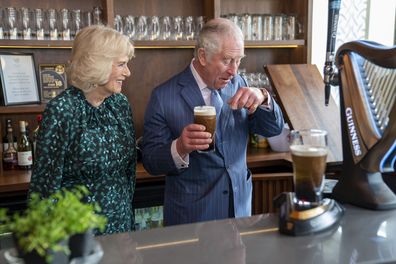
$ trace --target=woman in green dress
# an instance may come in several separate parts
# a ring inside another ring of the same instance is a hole
[[[134,48],[127,37],[110,28],[102,26],[92,26],[83,29],[78,33],[74,41],[70,63],[68,69],[68,79],[71,86],[49,102],[45,110],[38,137],[34,164],[29,192],[39,192],[44,198],[62,188],[72,188],[77,185],[85,185],[91,193],[87,198],[88,202],[97,202],[102,209],[101,213],[109,219],[104,234],[132,231],[134,226],[134,218],[132,206],[132,200],[135,188],[136,158],[135,135],[131,109],[127,99],[121,92],[123,81],[131,74],[127,64],[134,54]]]

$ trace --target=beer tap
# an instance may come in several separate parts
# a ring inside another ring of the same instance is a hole
[[[324,69],[325,96],[325,105],[328,106],[329,102],[330,95],[331,85],[339,85],[338,76],[334,63],[335,46],[339,13],[341,2],[341,0],[329,0],[328,5],[329,9],[328,14],[328,25],[327,38],[326,59]]]

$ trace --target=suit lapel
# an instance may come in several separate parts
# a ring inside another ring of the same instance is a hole
[[[182,74],[178,84],[181,86],[181,96],[189,106],[189,109],[190,107],[192,113],[195,106],[205,105],[205,102],[203,98],[200,90],[194,78],[190,69],[189,65]]]

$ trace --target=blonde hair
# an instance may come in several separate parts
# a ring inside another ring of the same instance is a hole
[[[67,71],[70,84],[86,92],[94,88],[98,85],[102,85],[108,82],[110,74],[111,74],[113,61],[123,56],[128,56],[129,61],[134,55],[134,48],[128,37],[109,27],[95,25],[83,28],[77,35],[74,41],[71,57]]]

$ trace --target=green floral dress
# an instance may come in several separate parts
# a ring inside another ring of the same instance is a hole
[[[37,192],[46,197],[63,187],[70,188],[77,185],[83,185],[87,187],[91,194],[88,198],[88,202],[97,202],[102,209],[101,213],[109,219],[104,234],[132,231],[133,227],[134,216],[132,206],[132,200],[135,187],[136,165],[135,131],[134,131],[131,108],[125,96],[121,94],[114,94],[106,99],[99,107],[95,107],[88,103],[82,91],[74,87],[70,87],[57,97],[49,102],[44,113],[37,141],[36,152],[29,193]]]

